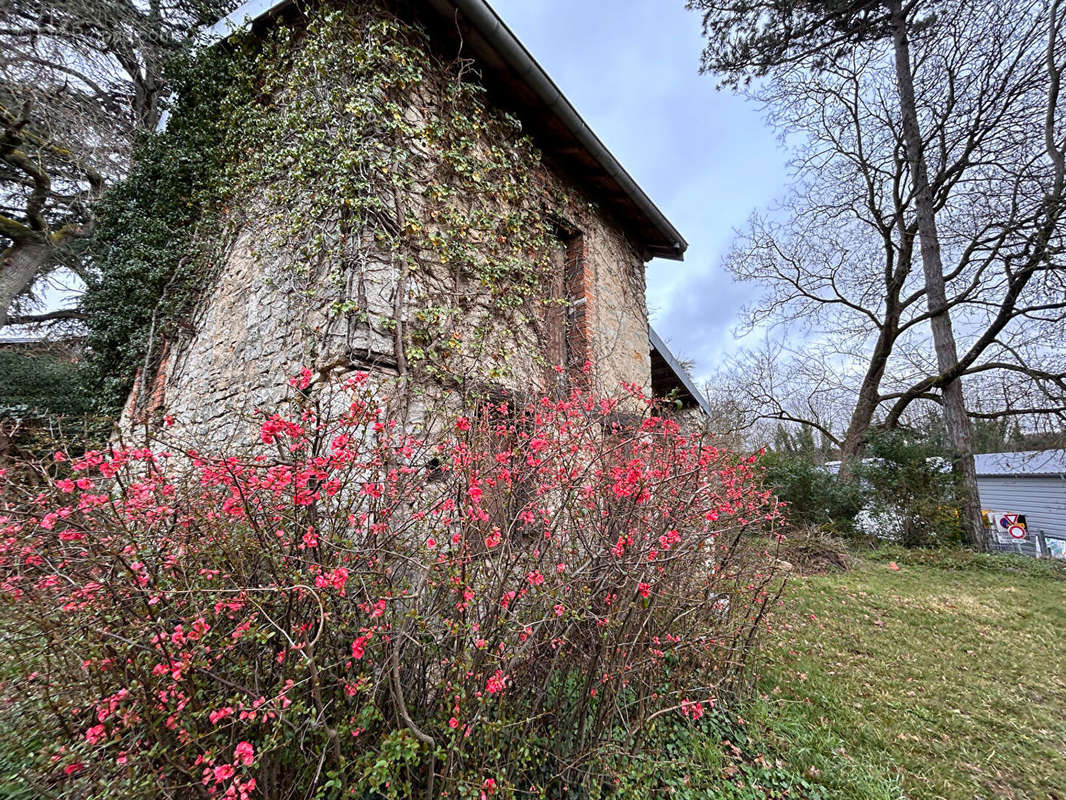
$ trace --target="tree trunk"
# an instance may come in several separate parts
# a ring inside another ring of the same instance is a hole
[[[880,386],[887,366],[888,354],[892,349],[891,337],[886,329],[882,328],[868,367],[863,379],[848,427],[841,446],[841,475],[846,476],[850,473],[851,462],[861,455],[865,441],[880,400]]]
[[[884,317],[859,390],[857,398],[841,448],[841,475],[847,478],[850,474],[852,462],[861,455],[875,414],[881,401],[880,388],[898,337],[901,312],[899,295],[910,266],[913,254],[912,238],[908,236],[904,225],[900,224],[902,235],[901,245],[895,253],[896,261],[887,260],[885,271],[885,310]],[[886,246],[891,254],[891,242],[886,240]]]
[[[7,325],[11,307],[17,297],[30,288],[52,255],[53,247],[43,238],[29,238],[15,242],[3,255],[0,265],[0,328]]]
[[[958,363],[957,349],[948,308],[932,190],[929,184],[923,144],[919,129],[907,30],[907,22],[900,0],[888,0],[904,138],[914,189],[916,216],[930,321],[938,369],[942,373],[952,370]],[[961,377],[945,385],[941,392],[946,425],[953,451],[963,535],[969,545],[981,551],[986,547],[986,537],[981,518],[973,453],[973,427],[966,410]]]

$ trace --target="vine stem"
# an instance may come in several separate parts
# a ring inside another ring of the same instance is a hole
[[[428,745],[430,749],[430,768],[426,786],[426,800],[433,800],[435,784],[435,757],[436,743],[433,737],[421,730],[409,715],[406,705],[399,674],[399,660],[400,636],[394,638],[390,657],[391,661],[390,675],[393,693],[400,718],[418,740]]]

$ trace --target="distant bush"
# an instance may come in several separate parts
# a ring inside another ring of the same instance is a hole
[[[955,493],[955,480],[950,463],[936,445],[917,435],[903,431],[875,432],[870,438],[865,458],[854,466],[854,474],[862,483],[869,499],[867,505],[868,516],[874,520],[880,520],[884,536],[898,540],[905,548],[959,542],[961,537],[958,506]]]
[[[210,456],[166,444],[56,458],[48,492],[11,483],[0,487],[0,644],[5,651],[0,726],[23,761],[23,780],[42,796],[110,798],[198,797],[451,798],[602,796],[613,780],[604,771],[658,746],[645,729],[669,716],[699,720],[736,681],[778,587],[763,536],[750,547],[744,532],[775,516],[777,507],[758,484],[753,459],[735,458],[646,409],[619,415],[617,402],[580,395],[513,408],[503,404],[426,415],[415,433],[398,407],[359,374],[340,398],[312,400],[309,370],[297,378],[295,408],[262,415],[254,445]]]
[[[39,457],[69,446],[95,446],[106,440],[111,424],[111,419],[96,413],[95,398],[88,388],[84,366],[60,343],[43,343],[39,349],[25,351],[0,349],[0,462]]]
[[[764,477],[766,485],[774,491],[779,500],[787,504],[786,513],[793,525],[813,525],[841,534],[853,533],[853,521],[865,504],[862,488],[854,483],[845,481],[824,468],[813,463],[805,456],[768,451],[759,461],[765,470]]]
[[[93,409],[92,395],[85,389],[85,383],[80,364],[69,356],[46,352],[21,352],[14,350],[0,350],[0,414],[11,416],[21,415],[48,416],[75,416],[90,413]]]

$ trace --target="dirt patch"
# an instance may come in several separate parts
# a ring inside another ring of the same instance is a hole
[[[848,570],[852,565],[852,560],[846,551],[842,542],[816,529],[802,529],[792,531],[781,544],[778,556],[781,566],[798,575],[817,575]]]

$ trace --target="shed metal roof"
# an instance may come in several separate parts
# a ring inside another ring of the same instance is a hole
[[[710,408],[708,402],[687,371],[680,363],[666,344],[649,324],[649,338],[652,367],[652,383],[653,389],[659,388],[677,391],[682,400],[699,408],[705,416],[710,416]]]
[[[983,454],[975,455],[976,472],[978,476],[1066,476],[1066,449],[1059,450],[1029,451]]]
[[[643,248],[645,256],[682,260],[688,243],[603,144],[547,74],[485,0],[422,0],[424,7],[437,15],[443,32],[456,37],[461,43],[464,54],[473,54],[486,68],[484,80],[497,102],[517,115],[547,155],[555,159],[612,212],[634,240]],[[209,39],[216,41],[295,5],[295,0],[249,0],[206,31]]]

